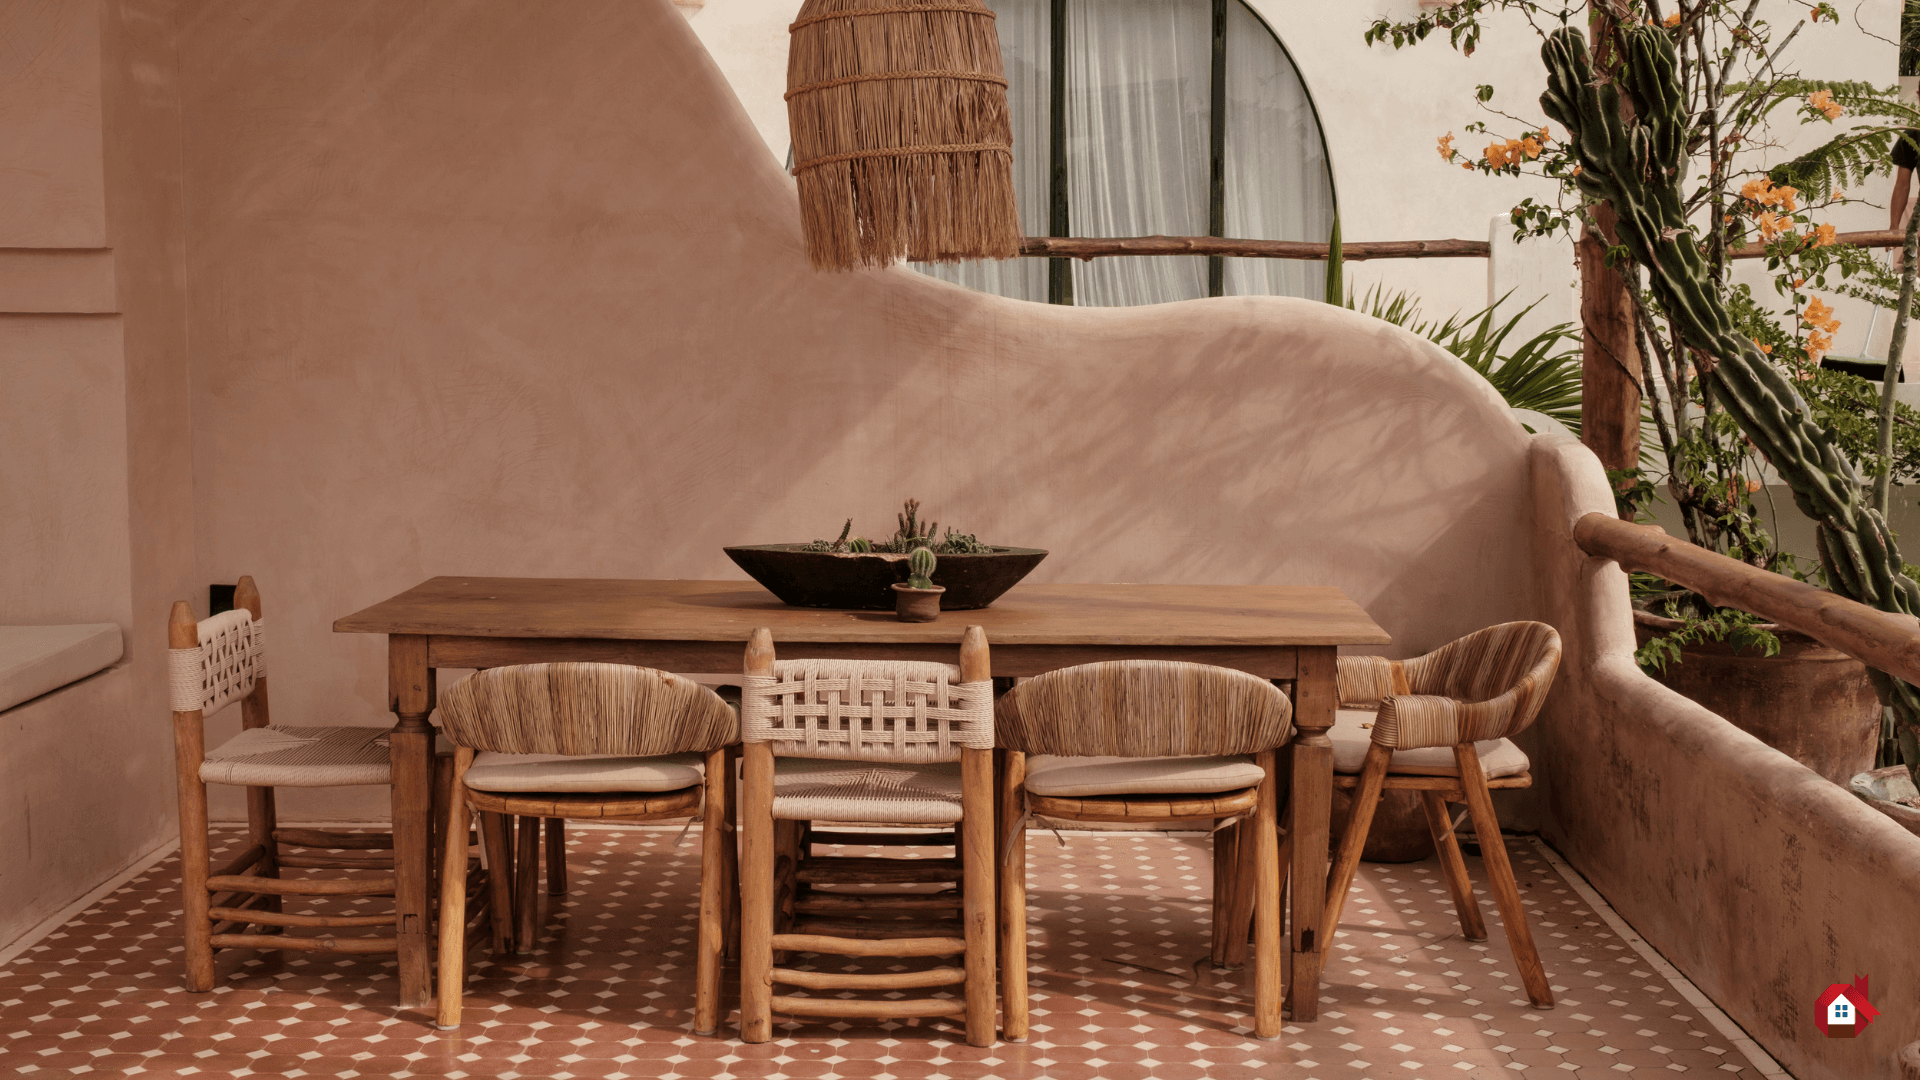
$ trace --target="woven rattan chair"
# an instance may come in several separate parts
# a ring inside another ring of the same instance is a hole
[[[203,992],[214,989],[214,950],[230,947],[313,950],[362,954],[395,953],[395,910],[356,914],[289,913],[282,910],[284,896],[392,896],[394,886],[391,855],[332,855],[325,851],[392,851],[390,833],[280,828],[276,816],[274,788],[389,785],[391,758],[384,727],[283,727],[270,724],[260,594],[251,577],[241,577],[235,591],[235,609],[197,622],[187,602],[174,603],[169,620],[169,662],[179,804],[187,990]],[[250,844],[220,868],[209,868],[208,783],[246,786]],[[242,708],[242,731],[212,752],[206,752],[204,720],[237,701]],[[320,879],[283,877],[286,868],[374,871],[363,875]],[[372,936],[336,935],[350,928],[387,928]],[[281,932],[295,927],[321,930],[311,937]]]
[[[1028,1031],[1025,854],[1025,823],[1032,817],[1077,821],[1158,823],[1191,820],[1242,819],[1233,834],[1236,843],[1216,845],[1214,952],[1218,960],[1236,935],[1243,953],[1248,918],[1255,927],[1255,1033],[1264,1040],[1278,1037],[1281,1025],[1281,861],[1278,841],[1276,751],[1291,736],[1292,703],[1271,682],[1243,672],[1191,663],[1137,660],[1100,663],[1062,669],[1022,682],[999,700],[996,713],[996,741],[1004,751],[1001,785],[1003,1034],[1010,1040],[1024,1040]]]
[[[1490,883],[1525,990],[1535,1008],[1552,1008],[1554,998],[1529,929],[1490,795],[1490,788],[1522,788],[1531,785],[1526,756],[1508,739],[1534,721],[1555,675],[1561,652],[1559,635],[1550,625],[1515,621],[1478,631],[1419,658],[1398,662],[1376,657],[1340,657],[1337,680],[1342,705],[1334,731],[1336,786],[1354,789],[1350,818],[1331,874],[1324,920],[1330,947],[1383,789],[1419,791],[1465,938],[1482,942],[1487,936],[1446,804],[1465,802],[1472,818]]]
[[[646,821],[698,817],[704,823],[693,1027],[701,1035],[718,1029],[720,967],[733,867],[728,829],[729,782],[728,749],[739,741],[735,710],[712,691],[685,677],[630,665],[599,663],[547,663],[499,667],[478,672],[441,695],[439,713],[444,734],[455,747],[447,829],[458,830],[472,810],[480,813],[491,863],[506,860],[504,817],[519,816],[526,830],[538,819]],[[441,893],[438,1025],[445,1030],[460,1023],[469,936],[463,890],[447,887]],[[530,841],[520,851],[521,890],[529,904],[538,868]],[[447,882],[458,854],[448,850],[442,879]],[[503,898],[496,892],[493,907],[499,912]]]
[[[837,660],[775,661],[770,631],[756,630],[747,650],[741,717],[745,768],[742,801],[742,1040],[768,1041],[774,1013],[833,1018],[963,1016],[969,1045],[986,1046],[994,1042],[992,691],[986,638],[980,627],[966,629],[957,667],[940,663]],[[957,859],[803,858],[797,831],[813,820],[958,826]],[[906,957],[963,956],[962,965],[873,975],[796,970],[777,965],[775,951]],[[897,991],[963,985],[963,998],[853,999],[838,992],[860,990]],[[839,892],[816,887],[840,884],[957,883],[960,892]],[[775,983],[835,994],[809,996],[774,995]]]

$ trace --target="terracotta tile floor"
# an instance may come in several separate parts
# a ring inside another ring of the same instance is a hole
[[[1492,939],[1483,945],[1462,941],[1436,863],[1363,867],[1326,975],[1319,1022],[1288,1025],[1279,1043],[1252,1040],[1244,1025],[1251,988],[1244,972],[1216,973],[1205,963],[1209,853],[1202,837],[1076,833],[1063,849],[1044,831],[1032,836],[1033,1041],[970,1049],[946,1023],[786,1025],[769,1045],[692,1036],[689,1026],[698,835],[677,847],[671,830],[575,828],[570,834],[573,887],[534,955],[478,962],[460,1032],[437,1032],[426,1013],[396,1009],[391,968],[377,959],[221,952],[221,989],[201,996],[179,990],[172,858],[141,874],[0,968],[0,1070],[22,1075],[590,1077],[993,1078],[1426,1078],[1758,1076],[1748,1061],[1607,925],[1528,842],[1511,846],[1560,1007],[1542,1013],[1525,1004],[1491,899],[1482,899]]]

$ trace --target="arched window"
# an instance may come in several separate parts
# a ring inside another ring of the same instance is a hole
[[[1015,183],[1027,235],[1081,236],[1210,235],[1255,239],[1326,241],[1334,214],[1334,192],[1317,115],[1290,58],[1268,26],[1241,0],[987,0],[997,16],[1013,116]],[[1105,257],[1087,261],[1030,258],[917,268],[944,279],[1014,298],[1095,306],[1146,304],[1216,295],[1273,294],[1321,298],[1325,274],[1318,264],[1279,260],[1189,257]]]

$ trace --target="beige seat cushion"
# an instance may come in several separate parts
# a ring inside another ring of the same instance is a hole
[[[390,780],[389,728],[369,726],[323,727],[290,727],[268,726],[246,729],[205,756],[199,773],[203,782],[232,785],[291,787],[316,787],[388,784]]]
[[[1329,735],[1333,744],[1334,770],[1339,773],[1359,774],[1370,744],[1375,711],[1371,709],[1340,709]],[[1413,775],[1458,775],[1458,768],[1451,747],[1396,751],[1390,761],[1389,772]],[[1523,773],[1529,769],[1529,759],[1511,740],[1502,738],[1475,743],[1485,775],[1490,779]]]
[[[950,824],[962,820],[960,765],[956,762],[921,764],[780,757],[776,759],[773,812],[775,819],[921,824]]]
[[[514,754],[479,751],[464,778],[468,788],[497,792],[659,792],[679,790],[701,784],[705,775],[702,755],[692,753],[649,757],[589,757],[564,755]]]
[[[1026,790],[1032,794],[1056,797],[1078,797],[1227,792],[1257,786],[1264,779],[1264,772],[1249,756],[1140,758],[1030,755],[1027,760]]]

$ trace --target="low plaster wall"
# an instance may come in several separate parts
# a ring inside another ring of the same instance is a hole
[[[1570,440],[1541,436],[1534,445],[1535,532],[1541,605],[1563,636],[1566,659],[1534,738],[1538,805],[1543,833],[1595,886],[1618,912],[1800,1080],[1897,1079],[1896,1053],[1920,1026],[1920,943],[1920,841],[1795,761],[1641,674],[1632,661],[1633,635],[1624,574],[1614,562],[1587,557],[1572,542],[1572,526],[1585,513],[1613,508],[1603,475],[1591,453]],[[1827,1040],[1814,1025],[1814,999],[1827,985],[1867,973],[1880,1018],[1855,1040]]]

